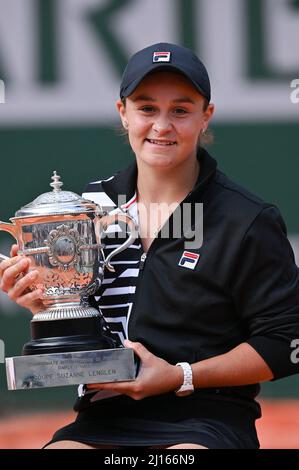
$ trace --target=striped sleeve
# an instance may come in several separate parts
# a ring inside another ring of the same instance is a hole
[[[104,211],[110,212],[111,210],[115,209],[116,205],[112,200],[105,192],[103,188],[102,183],[103,180],[100,181],[92,182],[88,184],[85,188],[83,194],[82,192],[82,197],[89,200],[93,201],[95,203],[100,205]],[[110,178],[111,179],[114,177]]]

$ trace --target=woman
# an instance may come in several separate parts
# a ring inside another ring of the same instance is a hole
[[[100,203],[104,198],[111,203],[111,209],[126,211],[139,223],[139,238],[131,248],[120,254],[115,266],[116,274],[106,273],[104,283],[95,297],[89,298],[90,303],[100,308],[110,326],[123,340],[125,346],[133,348],[141,363],[137,379],[132,382],[87,385],[82,387],[75,409],[79,411],[75,422],[58,431],[46,448],[113,448],[132,446],[156,448],[259,448],[254,421],[261,416],[256,398],[260,382],[279,378],[299,372],[298,366],[291,362],[291,341],[299,336],[299,275],[279,211],[232,182],[217,169],[216,161],[199,145],[213,115],[214,107],[210,102],[210,81],[205,67],[191,51],[180,46],[164,43],[153,45],[140,51],[130,59],[123,76],[117,107],[137,162],[107,180],[89,184],[85,195]],[[0,265],[1,287],[14,301],[35,313],[41,309],[40,292],[27,293],[35,273],[26,274],[29,262],[14,256]],[[107,240],[107,253],[116,240],[116,233]],[[203,220],[198,210],[203,203]],[[20,273],[24,274],[23,279],[15,280]],[[184,217],[188,209],[190,218]],[[203,227],[203,239],[199,236]]]

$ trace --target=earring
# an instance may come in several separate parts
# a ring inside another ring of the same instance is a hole
[[[123,122],[123,127],[126,129],[128,129],[128,122],[126,121]]]
[[[201,131],[201,134],[204,135],[207,129],[203,128]]]

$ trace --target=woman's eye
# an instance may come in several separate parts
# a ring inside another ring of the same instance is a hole
[[[154,107],[150,106],[144,106],[139,109],[142,111],[148,113],[150,113],[154,111]]]
[[[189,112],[185,109],[181,108],[175,108],[174,111],[175,114],[183,115],[188,113]]]

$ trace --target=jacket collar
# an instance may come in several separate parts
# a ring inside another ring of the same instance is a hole
[[[127,168],[119,172],[111,179],[102,182],[102,186],[107,194],[117,206],[119,202],[119,196],[121,196],[121,207],[126,206],[133,202],[136,196],[137,168],[136,161]],[[194,198],[198,199],[203,193],[216,172],[217,164],[216,160],[203,148],[199,148],[197,156],[198,160],[200,163],[200,170],[198,178],[194,186],[193,190],[189,193],[188,198]]]

